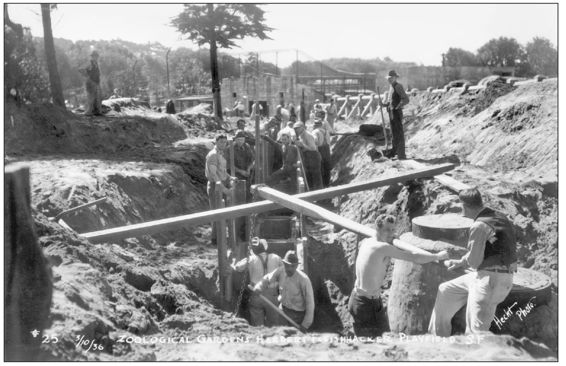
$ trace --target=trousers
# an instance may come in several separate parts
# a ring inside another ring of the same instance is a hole
[[[306,313],[305,311],[298,311],[282,306],[283,312],[289,317],[296,323],[301,326]],[[288,320],[282,319],[282,323],[280,324],[288,324]]]
[[[304,163],[304,167],[306,175],[308,185],[310,190],[316,190],[322,188],[321,163],[321,154],[317,151],[303,151]]]
[[[405,150],[405,141],[403,127],[403,113],[401,109],[397,110],[390,110],[390,120],[392,136],[392,148],[393,152],[397,155],[398,159],[406,159]]]
[[[259,295],[253,294],[250,299],[249,305],[250,317],[250,324],[253,326],[275,326],[280,324],[279,314],[262,299],[261,299]],[[278,298],[277,288],[268,288],[262,292],[262,295],[268,299],[276,306],[278,305]]]
[[[446,337],[450,336],[452,330],[451,321],[456,312],[466,305],[466,334],[488,331],[494,318],[497,305],[505,299],[511,290],[513,283],[513,274],[479,270],[440,284],[429,325],[429,332],[434,335]]]
[[[356,336],[373,337],[378,337],[390,330],[389,326],[389,322],[386,311],[383,307],[382,301],[380,297],[376,298],[371,298],[358,294],[355,288],[351,293],[348,305],[348,309],[354,320],[353,326]]]
[[[324,187],[328,187],[330,183],[331,168],[331,156],[330,147],[327,143],[323,145],[318,147],[318,150],[321,156],[321,173],[322,183]]]
[[[85,113],[87,115],[95,115],[102,114],[101,95],[101,89],[99,84],[92,81],[89,78],[86,82],[87,100],[87,105]]]

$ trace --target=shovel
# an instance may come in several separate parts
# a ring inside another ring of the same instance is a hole
[[[307,329],[293,321],[291,318],[275,305],[268,299],[264,296],[262,294],[258,294],[259,296],[265,303],[288,321],[296,328],[303,333],[307,333]],[[254,290],[253,286],[248,285],[248,289],[253,292]]]

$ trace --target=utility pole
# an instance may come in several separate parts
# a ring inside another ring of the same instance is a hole
[[[259,70],[260,72],[259,67],[259,52],[256,52],[256,65],[257,75],[259,78]]]
[[[299,62],[298,49],[296,49],[296,80],[297,78],[296,83],[299,83]]]
[[[325,95],[323,85],[323,65],[321,61],[320,62],[320,83],[321,91],[323,95],[323,102],[325,102]]]
[[[166,63],[167,81],[167,86],[168,98],[172,97],[171,96],[170,91],[170,77],[169,68],[168,57],[171,50],[171,48],[169,48],[166,53]]]
[[[278,52],[276,52],[276,65],[275,63],[276,68],[275,73],[277,77],[279,75],[278,68]]]

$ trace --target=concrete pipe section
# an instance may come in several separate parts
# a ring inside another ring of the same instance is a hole
[[[410,334],[425,334],[428,330],[428,325],[434,305],[439,284],[465,274],[461,271],[449,272],[442,263],[430,263],[422,265],[396,259],[394,266],[388,304],[388,315],[392,332]],[[401,235],[400,239],[416,246],[434,253],[444,250],[450,252],[450,258],[459,258],[467,252],[467,243],[470,227],[474,221],[455,214],[443,214],[417,217],[412,220],[412,232]],[[538,306],[549,302],[551,281],[549,277],[541,273],[521,267],[514,277],[513,289],[505,301],[499,305],[496,314],[503,314],[508,307],[516,302],[518,307],[534,301]],[[455,316],[453,320],[453,333],[465,331],[465,306]],[[492,330],[498,334],[501,330],[492,323]]]

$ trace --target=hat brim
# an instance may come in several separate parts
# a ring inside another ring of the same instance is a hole
[[[384,77],[386,78],[384,79],[388,79],[394,77],[401,77],[398,75],[388,75]]]
[[[286,264],[292,265],[296,265],[300,264],[298,262],[296,263],[290,262],[283,259],[282,262]]]

